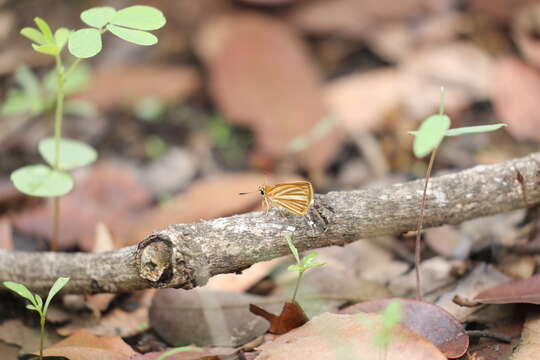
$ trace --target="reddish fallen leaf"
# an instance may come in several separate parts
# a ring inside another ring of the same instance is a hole
[[[207,22],[200,33],[197,42],[199,54],[209,70],[210,91],[219,108],[227,120],[239,125],[251,127],[255,132],[258,150],[278,159],[295,157],[306,170],[321,171],[333,159],[341,144],[342,134],[334,127],[327,127],[320,122],[327,116],[321,86],[321,76],[308,56],[304,45],[298,36],[289,25],[274,18],[250,13],[226,15]],[[293,150],[294,146],[298,139],[302,140],[300,148]],[[303,137],[316,134],[308,141]]]
[[[483,291],[476,296],[474,300],[486,304],[499,304],[522,303],[540,304],[540,273],[527,279],[509,282]]]
[[[290,302],[288,301],[284,303],[281,313],[277,316],[253,304],[248,305],[250,312],[266,319],[270,324],[269,332],[273,334],[284,334],[305,324],[309,319],[299,304],[295,302]]]
[[[516,58],[506,57],[498,61],[496,67],[496,77],[494,95],[493,99],[496,111],[504,122],[508,124],[507,130],[518,140],[540,140],[540,115],[538,112],[538,99],[540,96],[540,72],[536,69],[524,63],[520,60]]]
[[[177,353],[166,358],[168,360],[219,360],[233,358],[233,354],[235,354],[237,350],[230,348],[201,348],[202,351],[185,351]],[[155,360],[162,354],[170,350],[170,349],[164,351],[147,353],[143,355],[142,354],[138,354],[125,359],[123,360]]]
[[[129,345],[124,342],[121,337],[117,336],[113,337],[97,337],[84,330],[80,330],[69,337],[44,350],[43,356],[63,356],[73,360],[122,360],[129,356],[136,354]]]
[[[469,343],[469,339],[462,324],[445,310],[435,305],[426,302],[410,299],[382,299],[356,304],[342,310],[338,313],[345,314],[354,314],[359,312],[372,313],[378,313],[384,310],[391,301],[398,301],[401,305],[402,318],[400,325],[424,337],[432,342],[449,358],[457,358],[463,355],[467,351]]]
[[[13,244],[12,231],[10,221],[8,218],[4,217],[0,217],[0,249],[8,250],[9,251],[13,250]]]
[[[10,344],[14,344],[21,348],[21,353],[33,353],[39,350],[40,336],[40,332],[39,327],[29,327],[23,324],[22,320],[13,319],[4,321],[0,325],[0,343],[4,342]],[[50,329],[46,328],[44,342],[44,347],[49,346],[57,342],[61,339],[54,331],[50,331]],[[37,317],[37,314],[33,315]]]
[[[100,221],[106,224],[109,228],[118,238],[122,238],[141,214],[141,210],[146,207],[150,199],[148,194],[137,182],[134,175],[130,170],[109,162],[101,161],[90,169],[85,178],[77,182],[73,191],[60,200],[61,214],[59,248],[64,249],[72,247],[78,244],[83,250],[90,251],[94,246],[96,224]],[[14,228],[24,234],[50,239],[51,234],[52,206],[42,206],[11,216]]]
[[[399,325],[394,326],[390,334],[390,341],[385,352],[382,345],[376,343],[377,336],[383,328],[383,318],[378,314],[345,315],[325,313],[311,319],[308,323],[285,334],[270,342],[264,344],[258,348],[261,352],[257,360],[287,360],[296,359],[323,360],[343,358],[352,359],[379,359],[383,353],[386,360],[445,360],[446,358],[434,344],[424,338]]]
[[[157,66],[142,65],[132,66],[123,65],[119,67],[107,67],[92,74],[91,81],[86,91],[77,94],[77,98],[88,100],[103,109],[110,109],[116,106],[133,105],[147,97],[151,96],[166,102],[175,101],[179,102],[191,95],[200,87],[200,81],[196,70],[190,67],[170,66],[161,65]]]
[[[256,194],[257,186],[265,181],[265,175],[252,172],[253,173],[240,173],[220,176],[208,179],[201,179],[189,187],[187,191],[176,196],[163,205],[146,213],[143,220],[133,228],[127,238],[127,244],[136,244],[146,237],[152,231],[176,223],[188,223],[241,213],[252,209],[261,202],[261,198]],[[250,192],[254,193],[240,197],[239,192]],[[273,178],[267,181],[273,182]]]

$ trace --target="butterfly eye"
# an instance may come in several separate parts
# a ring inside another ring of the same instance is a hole
[[[259,191],[260,195],[264,195],[265,193],[264,194],[264,189],[260,188],[262,189],[259,189]]]

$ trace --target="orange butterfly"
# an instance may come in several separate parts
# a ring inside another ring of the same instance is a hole
[[[313,192],[312,183],[305,181],[282,183],[272,186],[262,185],[258,187],[258,192],[262,195],[264,199],[263,201],[266,206],[266,215],[272,206],[277,206],[278,208],[282,208],[297,216],[305,216],[313,203]],[[241,193],[242,195],[248,193]]]

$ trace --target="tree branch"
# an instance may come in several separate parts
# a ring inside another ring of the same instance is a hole
[[[316,195],[315,204],[306,218],[291,216],[283,217],[276,213],[265,216],[261,212],[256,212],[190,224],[177,224],[152,234],[138,245],[106,253],[37,253],[0,251],[0,281],[10,280],[23,283],[34,291],[45,293],[58,276],[70,276],[71,280],[63,291],[73,293],[126,292],[151,287],[191,288],[204,285],[210,277],[217,274],[240,271],[255,263],[284,255],[290,252],[283,235],[293,232],[295,244],[300,251],[332,245],[342,245],[364,238],[404,233],[415,229],[422,192],[422,180],[387,187],[353,191],[332,192],[325,195]],[[430,183],[425,213],[424,228],[448,224],[457,224],[470,219],[540,205],[540,152],[525,157],[490,166],[479,166],[452,174],[433,178]]]

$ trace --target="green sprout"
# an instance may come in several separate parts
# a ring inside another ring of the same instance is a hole
[[[181,352],[190,351],[202,352],[202,349],[197,347],[191,346],[182,346],[184,347],[179,347],[171,349],[161,354],[156,360],[163,360],[173,355]]]
[[[311,268],[324,266],[326,263],[313,263],[313,261],[318,255],[317,253],[313,252],[300,259],[299,254],[297,248],[294,246],[291,235],[286,235],[285,237],[291,252],[296,260],[296,264],[290,265],[287,270],[290,271],[298,271],[298,276],[295,287],[291,302],[295,302],[299,287],[301,279],[305,271]]]
[[[414,135],[413,148],[414,155],[418,158],[422,158],[431,153],[431,156],[424,180],[424,187],[417,227],[415,251],[417,299],[421,301],[422,297],[419,266],[420,260],[420,240],[423,221],[427,190],[428,184],[437,150],[444,137],[451,136],[457,136],[476,133],[483,133],[497,130],[508,125],[504,124],[497,124],[481,126],[477,126],[449,129],[451,124],[450,118],[444,114],[444,88],[441,87],[439,114],[429,116],[424,120],[417,131],[410,131],[409,134]]]
[[[392,341],[392,333],[396,325],[398,325],[402,318],[402,307],[400,301],[394,300],[389,303],[386,307],[380,314],[382,318],[382,329],[375,334],[374,343],[379,346],[383,349],[383,354],[382,358],[386,359],[387,355],[388,347]]]
[[[158,38],[147,30],[157,30],[165,25],[166,20],[161,11],[149,6],[136,5],[119,10],[109,7],[96,7],[81,12],[81,20],[91,27],[73,31],[61,27],[53,32],[45,20],[38,17],[34,18],[37,28],[25,27],[19,33],[32,41],[32,47],[36,52],[54,57],[56,65],[53,76],[46,77],[42,86],[33,74],[23,68],[15,74],[23,90],[14,90],[8,93],[8,99],[2,108],[3,113],[15,113],[26,110],[35,115],[43,112],[54,105],[54,136],[40,141],[38,148],[41,155],[47,164],[37,164],[25,166],[14,171],[10,176],[15,187],[23,193],[32,196],[53,198],[53,212],[51,250],[55,251],[60,227],[60,197],[70,192],[74,186],[74,180],[69,171],[91,164],[97,159],[97,152],[93,147],[77,140],[62,138],[62,126],[64,110],[64,98],[72,89],[78,78],[76,70],[81,60],[94,56],[102,50],[102,35],[107,32],[135,44],[148,46],[158,43]],[[62,52],[66,45],[69,51],[76,59],[66,68],[63,61]],[[53,94],[52,100],[49,95],[44,95],[43,88],[49,89],[48,94]]]
[[[69,282],[70,278],[66,277],[60,277],[55,282],[49,291],[45,304],[39,294],[33,294],[22,284],[9,281],[3,282],[3,285],[23,298],[28,300],[32,304],[26,305],[27,309],[38,312],[40,319],[40,343],[39,356],[40,360],[43,360],[43,353],[44,331],[47,311],[51,301],[54,296]]]

